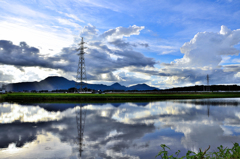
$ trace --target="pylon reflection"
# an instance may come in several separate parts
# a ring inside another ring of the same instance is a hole
[[[80,105],[80,106],[75,108],[76,116],[77,132],[78,136],[77,139],[77,143],[79,147],[79,154],[80,158],[81,158],[83,150],[84,143],[83,142],[84,130],[86,115],[86,108],[85,110],[81,104]]]

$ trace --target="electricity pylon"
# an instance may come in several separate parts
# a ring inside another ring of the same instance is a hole
[[[77,139],[77,143],[79,147],[79,152],[80,158],[81,158],[83,150],[83,145],[84,147],[83,140],[84,130],[86,115],[86,110],[84,110],[83,111],[82,106],[81,104],[79,109],[76,109],[79,107],[76,107],[75,113],[76,111],[76,116],[77,132],[78,136]]]
[[[75,87],[78,91],[78,86],[80,86],[79,91],[80,92],[84,92],[84,87],[87,91],[87,84],[86,69],[85,64],[84,53],[85,55],[84,49],[87,47],[84,47],[84,43],[85,43],[83,40],[83,36],[82,39],[80,43],[79,42],[80,47],[76,50],[79,51],[80,51],[79,56],[78,68],[77,70],[76,85]]]
[[[210,91],[209,80],[209,75],[207,73],[206,81],[207,79],[207,84],[206,91]]]

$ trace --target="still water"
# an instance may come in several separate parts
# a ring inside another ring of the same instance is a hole
[[[133,159],[145,159],[154,158],[160,150],[160,144],[165,144],[171,148],[171,154],[181,149],[180,157],[190,150],[197,152],[200,148],[205,149],[211,144],[210,151],[215,151],[219,145],[232,147],[234,142],[240,142],[240,98],[227,98],[225,99],[209,99],[187,100],[173,100],[143,103],[129,103],[75,104],[30,104],[0,103],[0,158],[22,158],[26,159],[39,158],[49,159],[56,158],[72,158],[70,159],[81,158],[92,159],[124,159],[130,158]],[[82,117],[82,122],[79,121]]]

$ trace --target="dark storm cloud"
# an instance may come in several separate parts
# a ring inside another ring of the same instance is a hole
[[[20,66],[35,66],[35,63],[38,58],[39,60],[38,52],[39,54],[39,50],[38,49],[33,47],[29,47],[25,42],[20,42],[19,46],[14,45],[11,41],[1,40],[0,41],[0,48],[1,48],[0,52],[1,54],[0,59],[0,63],[4,64],[8,64]]]
[[[228,84],[239,83],[240,78],[239,77],[235,77],[236,72],[226,72],[225,70],[221,69],[215,69],[210,71],[206,71],[199,69],[195,70],[197,69],[192,70],[190,69],[182,69],[180,70],[176,69],[173,74],[174,75],[183,78],[179,79],[179,82],[185,83],[187,81],[193,83],[199,81],[199,82],[203,82],[203,84],[207,84],[206,77],[208,73],[209,77],[210,85],[217,84]]]
[[[148,75],[150,76],[152,75],[166,77],[174,77],[172,76],[178,77],[177,81],[179,85],[180,84],[190,83],[201,82],[206,85],[206,78],[207,74],[209,75],[210,79],[210,81],[209,79],[211,85],[216,84],[228,84],[239,83],[240,77],[236,76],[237,72],[240,71],[240,66],[224,66],[224,68],[223,69],[219,69],[205,70],[198,68],[185,68],[169,67],[165,67],[159,70],[160,71],[152,70],[146,70],[139,68],[135,67],[131,67],[129,71],[143,73]]]
[[[114,52],[115,55],[122,56],[122,58],[117,58],[117,62],[119,62],[123,65],[128,66],[136,66],[136,67],[140,66],[144,67],[147,66],[154,67],[154,64],[156,64],[155,60],[152,58],[148,58],[146,57],[142,54],[138,52],[129,50],[123,51],[118,51],[118,50]]]
[[[143,68],[139,67],[130,67],[129,70],[133,72],[146,73],[144,74],[151,75],[155,75],[159,74],[159,71],[153,70],[144,70]]]
[[[87,73],[88,71],[88,80],[102,80],[101,74],[106,74],[106,78],[103,80],[110,81],[117,81],[119,80],[112,72],[118,69],[130,66],[142,67],[147,66],[153,67],[155,63],[154,59],[152,58],[145,57],[142,53],[131,50],[113,50],[108,47],[100,42],[93,42],[89,44],[89,48],[86,55],[85,54]],[[69,47],[63,48],[61,54],[53,57],[44,57],[39,53],[39,49],[32,47],[28,46],[25,42],[21,42],[20,45],[15,45],[10,41],[0,40],[0,48],[2,48],[0,51],[0,63],[9,65],[13,65],[22,71],[24,71],[22,67],[36,66],[45,68],[60,69],[69,72],[75,72],[77,67],[78,60],[77,52],[75,47]],[[117,56],[114,60],[109,54]],[[65,63],[60,63],[60,60],[65,60]]]
[[[170,87],[196,83],[205,83],[207,73],[210,77],[210,84],[224,84],[239,83],[239,74],[235,75],[240,71],[240,66],[236,65],[228,66],[220,66],[222,59],[221,55],[237,55],[240,51],[233,47],[239,43],[239,29],[232,31],[223,26],[222,27],[219,33],[204,32],[196,34],[192,40],[186,43],[181,47],[181,51],[184,55],[183,58],[176,59],[170,63],[161,63],[161,68],[159,69],[154,68],[158,62],[153,58],[147,57],[140,52],[134,50],[134,48],[138,46],[148,48],[150,44],[142,42],[131,42],[127,41],[128,37],[140,34],[140,31],[145,28],[141,26],[118,27],[99,34],[99,33],[95,26],[87,25],[81,31],[80,36],[83,36],[88,48],[86,51],[85,59],[87,72],[87,76],[89,80],[94,80],[117,81],[128,84],[134,84],[140,82],[138,81],[148,82],[148,80],[137,77],[122,76],[122,74],[115,72],[121,69],[127,69],[134,73],[143,73],[149,77],[154,76],[166,77],[162,81],[163,85],[169,84]],[[63,48],[59,54],[53,57],[42,56],[37,48],[28,46],[24,41],[17,45],[12,44],[12,42],[4,40],[0,40],[0,63],[2,64],[13,65],[22,71],[25,71],[23,67],[36,66],[44,68],[59,69],[63,70],[66,73],[76,73],[79,58],[77,55],[76,47],[69,47]],[[79,42],[82,38],[76,39],[75,42]],[[145,69],[150,67],[152,69]]]
[[[121,77],[120,77],[114,72],[120,69],[133,66],[138,67],[154,67],[156,61],[152,58],[147,57],[141,53],[132,49],[139,46],[146,48],[150,46],[146,43],[138,42],[129,42],[123,37],[129,37],[133,35],[139,35],[141,30],[145,27],[135,25],[127,27],[119,27],[112,29],[108,30],[102,34],[98,34],[98,31],[95,26],[89,25],[83,28],[80,33],[80,37],[83,37],[87,44],[88,49],[86,50],[85,59],[85,63],[87,71],[87,76],[88,80],[120,81],[122,81]],[[42,55],[39,49],[35,47],[28,46],[26,42],[22,42],[18,45],[14,45],[11,41],[1,40],[0,43],[0,64],[13,65],[20,70],[24,72],[24,67],[36,66],[42,68],[59,69],[64,71],[64,73],[75,73],[77,69],[79,58],[77,50],[78,45],[62,48],[61,52],[57,55],[49,57],[48,55]],[[79,43],[82,38],[75,38],[75,43]],[[138,80],[133,78],[132,80]],[[137,83],[132,81],[131,83]],[[115,46],[114,48],[111,46]]]
[[[240,72],[240,65],[227,65],[222,67],[224,68],[224,69],[229,72]]]
[[[174,64],[172,63],[164,63],[164,62],[160,64],[163,66],[174,66]]]
[[[139,45],[146,48],[150,46],[149,45],[148,43],[136,43]]]
[[[112,44],[117,47],[123,49],[127,49],[128,47],[128,49],[132,47],[132,46],[136,46],[137,45],[133,45],[128,42],[124,42],[126,41],[119,39],[117,39],[111,42],[108,43]]]
[[[120,68],[128,66],[137,66],[135,67],[144,66],[144,67],[147,66],[154,67],[154,64],[156,64],[155,60],[152,58],[147,57],[142,54],[142,53],[131,50],[114,50],[109,48],[108,46],[101,43],[91,43],[92,48],[93,47],[97,47],[99,49],[88,49],[88,53],[91,53],[88,55],[86,55],[86,58],[91,58],[88,60],[91,61],[90,59],[99,59],[98,62],[101,63],[110,61],[111,63],[115,65],[113,68]],[[116,60],[113,59],[109,54],[117,56]]]
[[[108,43],[112,44],[117,47],[123,49],[132,49],[132,47],[139,47],[137,46],[145,47],[145,48],[149,47],[149,44],[147,43],[134,43],[126,42],[125,40],[119,39],[117,39]]]
[[[59,64],[55,64],[52,62],[57,62],[61,60],[59,57],[43,57],[40,53],[38,48],[28,46],[26,42],[20,42],[20,44],[19,45],[15,45],[10,41],[4,40],[0,40],[0,63],[2,64],[13,65],[20,68],[25,66],[26,67],[33,66],[37,66],[45,68],[63,68],[64,65]]]
[[[142,53],[131,50],[115,50],[111,49],[106,45],[100,42],[93,42],[88,44],[87,54],[85,56],[85,64],[87,69],[88,75],[88,79],[93,80],[100,80],[102,79],[101,74],[107,74],[106,78],[104,80],[114,81],[118,81],[120,79],[115,76],[111,73],[121,68],[133,66],[138,67],[144,67],[148,66],[153,68],[155,63],[156,64],[155,60],[152,58],[145,57]],[[65,67],[64,68],[65,71],[69,71],[74,72],[76,71],[78,60],[78,58],[76,58],[76,49],[70,48],[62,48],[62,54],[58,57],[61,59],[67,59],[69,64]],[[110,56],[116,56],[115,59]]]

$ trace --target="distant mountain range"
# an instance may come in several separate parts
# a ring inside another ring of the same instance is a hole
[[[75,87],[76,82],[75,81],[71,81],[63,77],[54,76],[50,76],[43,80],[38,82],[34,81],[35,82],[30,82],[14,83],[6,85],[6,90],[9,91],[20,91],[27,90],[29,91],[34,90],[38,91],[43,90],[50,90],[48,91],[55,90],[66,90],[72,87]],[[132,90],[136,90],[140,91],[145,90],[160,90],[157,88],[148,86],[147,84],[139,84],[129,87],[123,86],[118,83],[115,83],[109,86],[102,84],[87,84],[87,88],[89,89],[100,90],[104,91],[105,90],[125,90],[123,91]]]

